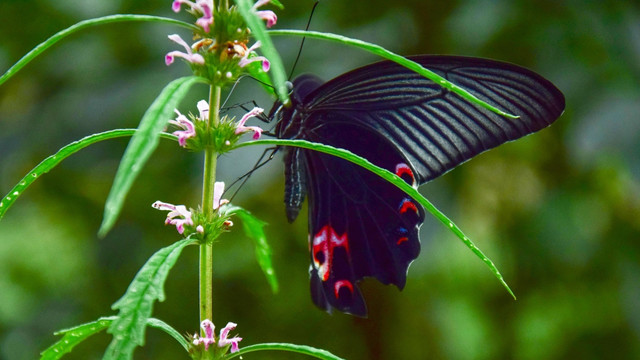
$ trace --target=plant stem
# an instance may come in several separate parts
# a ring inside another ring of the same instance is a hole
[[[200,307],[200,321],[207,319],[213,321],[212,298],[212,282],[213,278],[212,259],[213,252],[211,243],[201,243],[200,248],[199,279]],[[214,211],[213,207],[214,189],[217,158],[213,146],[208,146],[205,151],[204,165],[203,186],[202,208],[208,219],[212,219]],[[213,85],[210,89],[209,100],[209,111],[208,128],[217,127],[219,120],[219,112],[221,88]]]

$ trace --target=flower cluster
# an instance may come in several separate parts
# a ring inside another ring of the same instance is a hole
[[[197,0],[194,2],[187,0],[175,0],[172,4],[172,10],[177,13],[181,10],[183,4],[189,6],[189,12],[199,17],[196,22],[198,26],[202,27],[205,32],[209,33],[210,29],[213,24],[213,0]],[[252,9],[260,19],[266,21],[266,26],[269,28],[276,24],[277,20],[277,16],[273,11],[267,10],[256,10],[260,7],[269,4],[272,0],[259,0],[253,5]]]
[[[217,341],[218,348],[225,348],[229,346],[231,353],[236,353],[239,349],[238,343],[243,339],[237,336],[229,338],[229,332],[236,328],[237,324],[230,322],[228,322],[226,326],[220,331],[219,339]],[[204,337],[196,335],[193,336],[193,345],[198,346],[203,343],[206,352],[207,350],[208,352],[209,346],[216,343],[215,334],[214,335],[215,325],[209,320],[207,319],[201,322],[201,327],[205,335]]]
[[[159,210],[169,211],[169,212],[165,221],[165,224],[175,225],[177,230],[179,234],[183,234],[185,230],[185,226],[193,226],[192,213],[183,205],[174,205],[169,203],[165,203],[160,201],[156,201],[151,206]]]
[[[201,16],[197,19],[196,24],[204,29],[207,34],[210,30],[210,27],[213,23],[213,0],[196,0],[195,3],[191,1],[187,0],[175,0],[172,5],[172,10],[177,14],[181,9],[182,5],[184,4],[190,7],[190,12],[197,15],[195,16]]]
[[[169,211],[166,218],[165,223],[167,225],[174,225],[179,234],[184,234],[186,230],[187,235],[194,232],[201,234],[205,234],[205,227],[201,224],[194,225],[198,222],[198,219],[203,220],[197,216],[201,214],[195,214],[183,205],[175,205],[161,201],[157,201],[152,204],[152,208],[165,211]],[[221,206],[229,203],[228,199],[221,199],[224,192],[225,185],[224,182],[217,182],[214,184],[213,205],[213,209],[218,210]],[[225,229],[234,225],[229,219],[223,219],[221,224]],[[196,221],[194,221],[194,217],[196,217]]]
[[[192,138],[196,136],[196,128],[195,124],[184,115],[180,113],[176,108],[175,113],[177,114],[177,118],[174,120],[169,120],[169,123],[178,127],[182,130],[173,131],[173,135],[178,137],[179,146],[186,147],[186,143],[187,139]],[[199,111],[199,116],[193,120],[197,121],[202,121],[206,122],[209,117],[209,104],[205,100],[201,100],[197,103],[197,107]]]
[[[228,34],[222,37],[221,43],[217,43],[215,39],[204,34],[209,34],[215,21],[224,21],[222,17],[214,14],[213,0],[174,0],[172,7],[173,11],[179,12],[184,4],[188,9],[187,11],[197,16],[196,24],[205,32],[195,37],[200,40],[190,45],[177,34],[169,35],[169,39],[183,47],[186,51],[172,51],[166,54],[165,59],[166,65],[171,65],[176,58],[181,58],[193,65],[202,66],[210,61],[205,59],[211,54],[217,54],[220,61],[225,61],[230,58],[237,59],[237,66],[243,68],[253,62],[260,61],[264,72],[269,71],[270,63],[265,57],[257,55],[256,51],[261,45],[259,41],[247,48],[248,39],[246,36],[239,38],[228,38]],[[277,17],[274,11],[257,9],[271,2],[271,0],[259,0],[253,5],[252,10],[257,16],[265,21],[267,27],[271,27],[277,23]],[[224,73],[229,78],[233,78],[233,74],[225,70],[219,73]],[[246,34],[239,27],[237,33]]]
[[[208,144],[216,143],[216,141],[211,140],[207,124],[209,117],[209,104],[204,100],[200,100],[197,105],[199,116],[190,115],[191,119],[184,115],[177,109],[174,110],[177,116],[175,119],[168,120],[170,124],[180,129],[173,132],[172,134],[178,137],[178,141],[179,145],[186,148],[188,139],[198,139],[198,141],[189,143],[189,148],[196,150]],[[253,132],[253,140],[260,139],[263,129],[257,126],[245,126],[246,121],[263,113],[263,108],[255,107],[240,118],[239,122],[233,122],[225,117],[223,120],[217,132],[221,137],[220,142],[229,146],[237,140],[237,136],[249,132]],[[226,131],[220,128],[225,127]]]

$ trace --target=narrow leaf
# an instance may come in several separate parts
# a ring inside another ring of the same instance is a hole
[[[251,30],[254,37],[261,42],[261,51],[271,64],[270,69],[277,95],[283,104],[288,104],[289,100],[288,89],[286,85],[287,77],[286,73],[279,54],[274,46],[264,23],[256,14],[252,9],[253,4],[253,0],[236,0],[238,9],[247,24]]]
[[[189,343],[186,338],[182,335],[175,329],[166,323],[161,320],[154,318],[149,318],[147,321],[147,325],[162,330],[174,338],[177,342],[181,344],[185,351],[189,352],[190,347]]]
[[[114,316],[103,317],[95,321],[59,331],[54,335],[63,335],[63,338],[42,352],[40,360],[55,360],[59,359],[65,354],[71,352],[74,347],[91,336],[107,328],[118,317]],[[189,352],[189,344],[185,338],[176,330],[161,320],[153,318],[148,318],[147,325],[163,330],[181,344],[186,351]]]
[[[271,288],[274,293],[278,293],[278,282],[272,262],[272,252],[265,235],[264,231],[264,227],[267,223],[262,221],[257,218],[247,210],[236,206],[229,206],[225,209],[226,213],[238,216],[242,221],[243,228],[247,236],[254,241],[255,248],[255,252],[258,263],[267,279]]]
[[[280,1],[276,0],[271,0],[270,3],[282,10],[283,8],[284,10],[284,7]]]
[[[479,258],[485,263],[507,291],[515,298],[514,294],[495,265],[453,222],[415,189],[401,178],[388,170],[378,167],[367,160],[347,150],[333,147],[328,145],[301,140],[265,139],[241,143],[236,147],[241,147],[253,145],[264,145],[295,146],[322,152],[339,157],[354,163],[372,172],[393,184],[417,201],[452,232]]]
[[[112,308],[120,310],[118,316],[109,327],[108,332],[113,334],[113,338],[102,359],[117,360],[131,359],[136,347],[144,345],[144,336],[147,322],[151,315],[154,303],[157,300],[161,302],[165,300],[164,284],[169,272],[186,246],[198,241],[188,238],[161,249],[154,254],[150,258],[136,275],[123,297],[113,304]]]
[[[319,359],[328,360],[345,360],[333,354],[326,350],[314,348],[310,346],[284,343],[264,343],[262,344],[256,344],[241,348],[238,352],[229,355],[225,358],[229,359],[243,355],[250,352],[271,350],[272,351],[282,351],[293,352],[308,355]]]
[[[158,145],[160,135],[181,99],[186,95],[191,86],[198,82],[205,82],[205,79],[193,76],[189,76],[174,80],[166,86],[145,113],[136,132],[129,143],[122,159],[105,205],[103,220],[99,232],[99,236],[104,236],[113,226],[120,212],[126,197],[134,181],[141,171],[145,163]]]
[[[88,146],[101,141],[115,138],[131,136],[136,132],[136,129],[116,129],[87,136],[79,140],[66,145],[53,155],[49,156],[30,171],[13,187],[5,197],[0,200],[0,221],[11,206],[24,191],[37,179],[43,174],[48,172],[69,156]],[[176,140],[176,136],[162,132],[161,137]]]
[[[41,353],[40,360],[56,360],[61,358],[65,354],[71,352],[74,347],[85,340],[90,336],[95,334],[107,328],[116,317],[103,317],[95,321],[87,323],[67,329],[61,330],[55,333],[55,335],[63,335],[62,339],[52,345]]]
[[[273,36],[288,35],[303,36],[325,40],[333,41],[352,46],[357,47],[397,63],[431,80],[435,83],[459,95],[470,102],[485,108],[502,116],[513,119],[519,118],[517,116],[507,113],[481,100],[463,88],[445,79],[439,75],[417,63],[402,56],[385,49],[381,46],[356,39],[349,38],[341,35],[311,31],[293,30],[271,30],[266,33]]]
[[[59,41],[72,34],[83,29],[99,25],[117,22],[129,22],[133,21],[150,22],[158,22],[167,23],[184,27],[193,30],[199,30],[195,25],[186,23],[175,19],[154,16],[142,15],[120,14],[85,20],[60,31],[38,45],[25,55],[4,73],[0,78],[0,85],[2,84],[40,54]]]

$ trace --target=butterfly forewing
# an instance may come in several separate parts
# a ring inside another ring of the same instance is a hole
[[[410,184],[417,186],[442,174],[483,151],[539,130],[554,122],[564,109],[564,96],[549,81],[526,69],[514,65],[491,60],[450,56],[417,56],[410,58],[489,103],[520,118],[514,119],[503,117],[469,102],[458,95],[411,71],[392,62],[379,62],[342,75],[324,84],[312,76],[302,76],[294,81],[293,107],[279,113],[277,136],[283,138],[299,138],[347,149],[400,176]],[[366,306],[357,285],[364,277],[374,277],[383,283],[404,287],[408,266],[419,252],[418,230],[424,218],[424,209],[393,185],[348,161],[310,150],[286,148],[286,206],[290,222],[297,214],[303,197],[308,191],[309,205],[309,238],[311,254],[311,294],[316,305],[329,311],[333,308],[357,315],[366,315]]]
[[[308,95],[303,101],[308,114],[318,111],[334,112],[357,111],[361,114],[354,117],[356,121],[374,129],[393,141],[415,167],[420,184],[443,174],[463,162],[484,151],[544,128],[557,119],[564,109],[564,97],[554,85],[534,72],[511,64],[484,59],[450,56],[425,56],[410,57],[422,65],[468,91],[482,100],[520,118],[516,119],[507,118],[475,105],[416,73],[392,62],[382,62],[363,67],[335,78]]]

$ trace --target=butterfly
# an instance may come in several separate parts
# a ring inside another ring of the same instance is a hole
[[[482,152],[547,127],[561,115],[565,108],[564,96],[551,82],[529,70],[512,64],[486,59],[455,56],[418,55],[410,58],[488,103],[520,118],[510,119],[473,104],[430,80],[393,62],[382,61],[353,70],[325,83],[314,75],[302,75],[294,79],[290,107],[275,102],[269,118],[277,120],[276,137],[284,139],[302,139],[346,149],[397,175],[414,187],[434,179]],[[313,302],[320,308],[330,312],[334,310],[366,317],[367,308],[358,283],[371,276],[384,284],[393,284],[401,290],[405,286],[408,267],[420,252],[419,229],[425,217],[425,210],[404,192],[372,173],[345,160],[322,153],[295,147],[285,147],[285,207],[289,223],[295,220],[306,197],[309,208],[310,289]]]

